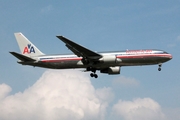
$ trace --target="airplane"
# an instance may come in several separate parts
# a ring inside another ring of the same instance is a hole
[[[98,76],[95,71],[99,70],[101,74],[102,73],[113,75],[120,74],[121,68],[123,66],[136,66],[149,65],[153,65],[157,64],[159,66],[158,69],[160,72],[161,70],[162,63],[166,62],[172,59],[172,55],[162,50],[154,49],[131,50],[120,51],[102,52],[95,52],[83,46],[78,44],[63,36],[55,36],[58,38],[63,42],[64,42],[66,47],[71,50],[74,54],[70,54],[50,55],[46,55],[43,53],[32,43],[20,32],[18,33],[14,33],[16,39],[20,49],[21,53],[22,54],[15,52],[9,52],[18,59],[19,59],[18,63],[23,65],[27,65],[53,69],[69,69],[82,68],[86,70],[84,71],[91,71],[90,76],[93,77],[98,78]]]

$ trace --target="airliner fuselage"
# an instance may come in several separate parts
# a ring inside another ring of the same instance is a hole
[[[72,54],[73,55],[66,55],[68,54],[62,55],[46,55],[35,57],[33,58],[37,60],[33,62],[18,62],[25,65],[30,65],[42,67],[46,68],[57,69],[84,68],[90,67],[92,66],[99,70],[103,68],[118,66],[131,66],[148,65],[161,64],[172,59],[172,55],[167,53],[167,52],[161,50],[157,50],[149,49],[147,50],[128,50],[124,51],[108,52],[99,52],[98,54],[102,55],[104,57],[103,58],[98,60],[94,63],[89,63],[87,64],[83,63],[83,58]]]
[[[161,67],[162,63],[166,62],[172,59],[172,55],[164,51],[160,50],[153,49],[135,50],[118,51],[106,52],[95,52],[84,47],[62,36],[56,36],[65,43],[67,48],[68,48],[75,54],[54,55],[46,55],[43,53],[35,46],[21,33],[15,33],[15,36],[20,48],[21,52],[21,54],[14,52],[10,52],[10,53],[20,60],[17,62],[23,65],[28,65],[47,68],[56,69],[66,69],[79,68],[83,68],[87,69],[84,71],[91,71],[91,77],[93,77],[98,78],[97,74],[95,74],[98,69],[101,73],[112,74],[120,74],[120,70],[121,66],[132,66],[151,65],[158,64],[159,66],[158,70],[161,71]]]

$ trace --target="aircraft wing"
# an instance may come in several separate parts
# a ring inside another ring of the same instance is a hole
[[[92,60],[96,60],[102,57],[103,56],[99,54],[84,47],[66,38],[62,36],[55,36],[58,38],[63,41],[70,50],[79,57],[87,58],[88,59]]]

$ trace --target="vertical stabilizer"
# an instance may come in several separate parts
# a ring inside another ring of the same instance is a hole
[[[20,49],[21,53],[22,54],[26,56],[32,57],[35,56],[44,55],[44,53],[43,53],[32,43],[21,33],[14,33],[15,36]]]

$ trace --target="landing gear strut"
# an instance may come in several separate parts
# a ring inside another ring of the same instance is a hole
[[[96,69],[91,68],[87,68],[87,71],[91,71],[93,72],[89,75],[92,77],[98,78],[98,75],[96,73]]]
[[[162,64],[159,64],[158,72],[159,71],[161,71],[161,68]]]

